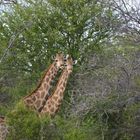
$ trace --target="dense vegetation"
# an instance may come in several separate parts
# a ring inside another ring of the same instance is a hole
[[[0,16],[0,115],[6,116],[10,132],[8,136],[8,140],[134,140],[139,140],[139,117],[140,99],[139,95],[140,91],[140,44],[135,43],[136,38],[131,37],[132,29],[127,34],[119,31],[124,28],[125,23],[119,12],[115,12],[113,8],[107,4],[99,0],[63,0],[59,1],[55,0],[37,0],[26,0],[23,2],[10,5],[7,10],[3,11]],[[74,66],[74,70],[69,80],[62,106],[57,115],[53,118],[46,117],[41,119],[38,118],[35,112],[26,108],[23,104],[21,99],[35,88],[43,72],[53,61],[51,57],[58,52],[63,52],[66,54],[71,54],[73,58],[78,60],[78,64]],[[139,32],[136,32],[134,36],[139,37]]]

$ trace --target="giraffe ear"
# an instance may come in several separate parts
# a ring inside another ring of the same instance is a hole
[[[55,56],[54,55],[50,57],[52,58],[50,59],[55,60]]]
[[[73,63],[73,65],[76,65],[78,62],[78,60],[74,60]]]
[[[70,55],[68,53],[66,56],[66,59],[70,58]]]

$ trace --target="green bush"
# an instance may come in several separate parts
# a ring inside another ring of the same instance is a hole
[[[13,140],[27,139],[31,139],[38,140],[39,138],[39,134],[38,136],[40,129],[41,125],[40,120],[36,113],[32,111],[26,107],[25,106],[22,102],[23,101],[19,102],[16,106],[14,110],[7,114],[7,121],[9,126],[10,132],[8,139],[8,140],[12,140],[15,139]]]

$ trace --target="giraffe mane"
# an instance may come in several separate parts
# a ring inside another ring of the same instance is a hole
[[[39,81],[36,88],[35,89],[30,92],[32,93],[29,93],[26,97],[25,95],[24,99],[32,95],[33,94],[40,88],[41,84],[43,81],[47,73],[50,69],[52,66],[53,65],[56,63],[54,62],[48,67],[50,68],[45,69],[45,70],[41,78],[41,80],[39,80]]]

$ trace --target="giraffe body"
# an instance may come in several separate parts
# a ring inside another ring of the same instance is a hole
[[[29,95],[25,97],[24,98],[23,100],[26,105],[27,106],[34,109],[38,112],[40,112],[45,104],[46,101],[49,95],[49,91],[51,86],[51,84],[57,73],[59,69],[64,63],[64,58],[62,54],[57,54],[55,60],[46,72],[43,78],[37,88]]]
[[[0,117],[0,140],[6,140],[6,136],[8,135],[8,128],[5,121],[4,117]]]
[[[58,110],[62,102],[64,95],[64,93],[67,83],[70,73],[72,72],[73,64],[72,58],[68,58],[66,63],[66,67],[63,71],[60,77],[57,85],[55,89],[53,94],[50,96],[46,102],[46,105],[45,103],[44,107],[40,113],[40,116],[47,114],[47,115],[54,116],[55,114]]]

